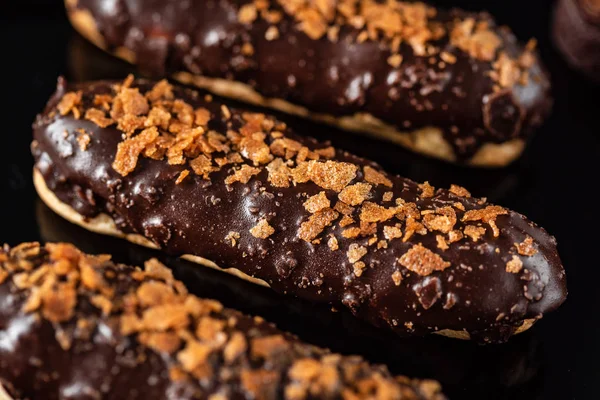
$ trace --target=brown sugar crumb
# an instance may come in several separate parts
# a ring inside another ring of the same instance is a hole
[[[443,235],[436,235],[436,239],[437,245],[438,248],[444,251],[448,249],[449,247]]]
[[[275,334],[277,335],[266,336],[255,338],[251,340],[251,353],[253,358],[262,359],[268,359],[275,355],[285,352],[289,350],[290,345],[281,334]]]
[[[353,272],[355,276],[360,277],[366,267],[365,263],[361,261],[360,261],[353,263]]]
[[[240,182],[244,184],[248,183],[252,176],[256,175],[262,171],[258,168],[252,167],[248,165],[243,164],[240,169],[235,170],[234,174],[229,176],[225,179],[225,183],[229,185],[235,182]]]
[[[176,180],[175,182],[178,186],[181,183],[189,176],[190,172],[188,169],[181,171]]]
[[[395,286],[399,286],[401,283],[403,278],[401,272],[399,271],[394,271],[391,276],[392,279],[395,285]]]
[[[331,209],[323,209],[314,214],[311,215],[308,220],[302,223],[298,232],[299,238],[309,242],[316,238],[320,233],[336,219],[339,217],[339,213]]]
[[[344,202],[338,201],[334,207],[335,210],[344,215],[349,215],[353,213],[355,209],[355,208],[350,206]]]
[[[89,108],[85,113],[84,118],[89,120],[97,125],[102,128],[112,125],[115,121],[110,118],[107,118],[105,112],[99,109],[95,108]]]
[[[271,41],[276,39],[279,38],[279,31],[276,26],[271,26],[266,30],[265,34],[265,38],[267,41]]]
[[[331,236],[328,241],[327,244],[329,248],[331,251],[335,251],[339,249],[339,246],[337,238],[335,236]]]
[[[231,117],[231,113],[229,109],[226,105],[221,105],[221,112],[225,120],[229,120]]]
[[[452,207],[447,206],[435,210],[434,213],[429,213],[423,216],[423,223],[428,229],[433,231],[436,230],[440,231],[444,233],[449,233],[454,227],[457,221],[456,213]]]
[[[170,100],[174,97],[172,85],[165,79],[162,79],[154,85],[152,89],[145,94],[145,96],[149,101],[154,102],[163,99]]]
[[[73,315],[77,300],[77,294],[74,288],[66,284],[60,284],[56,290],[45,290],[41,292],[42,314],[46,320],[57,323],[65,322],[71,319]]]
[[[326,208],[330,208],[331,204],[324,191],[322,191],[317,194],[310,197],[303,203],[304,208],[309,212],[313,214],[317,212]]]
[[[455,64],[457,59],[456,56],[450,53],[444,51],[440,53],[440,58],[445,62],[449,64]]]
[[[394,55],[389,56],[387,60],[387,63],[391,66],[395,68],[399,67],[401,64],[403,60],[403,58],[401,55],[397,54],[392,54]]]
[[[116,156],[112,166],[121,176],[126,176],[135,169],[139,156],[147,145],[153,142],[159,135],[158,131],[155,126],[144,130],[134,137],[126,139],[118,144]]]
[[[240,237],[240,236],[239,232],[231,231],[225,236],[225,240],[230,242],[231,246],[234,247],[236,246],[237,242],[237,241]]]
[[[249,24],[255,21],[257,17],[257,13],[256,6],[252,3],[248,3],[250,4],[246,4],[241,7],[238,13],[238,21],[243,24]]]
[[[64,116],[72,112],[75,118],[79,119],[80,115],[80,111],[76,108],[81,104],[82,96],[82,91],[75,92],[70,92],[65,94],[60,101],[57,106],[58,112],[59,110],[60,115]]]
[[[454,194],[461,197],[470,198],[471,194],[468,190],[463,187],[459,186],[460,185],[451,184],[449,191]]]
[[[389,191],[390,192],[385,192],[382,197],[382,200],[386,202],[391,201],[393,198],[393,192]]]
[[[267,219],[261,219],[257,225],[250,229],[250,233],[256,238],[265,239],[272,235],[275,231],[275,229],[271,226],[269,224],[266,220]]]
[[[427,181],[423,183],[418,185],[418,186],[421,190],[421,197],[424,198],[428,198],[433,197],[435,190],[436,189],[427,182]]]
[[[268,164],[266,168],[268,172],[268,180],[273,186],[278,187],[289,187],[290,183],[289,182],[291,171],[281,158],[277,158]]]
[[[523,266],[523,264],[521,260],[518,256],[514,255],[513,255],[511,260],[506,263],[506,271],[510,273],[518,273],[522,270]]]
[[[347,252],[347,256],[350,263],[355,263],[360,260],[363,256],[367,254],[368,251],[366,247],[358,245],[359,244],[353,243],[352,244],[351,243]]]
[[[213,166],[212,167],[212,162],[210,158],[203,154],[200,154],[199,156],[189,161],[190,166],[196,175],[202,176],[205,180],[209,178],[209,174],[219,169]]]
[[[205,363],[210,355],[211,349],[209,346],[194,340],[189,340],[184,350],[180,351],[177,355],[177,359],[181,364],[184,370],[188,372],[192,372],[201,365]]]
[[[458,230],[454,230],[448,233],[448,243],[450,244],[461,240],[464,236],[462,232]]]
[[[205,108],[199,108],[194,111],[195,119],[195,124],[205,127],[206,127],[211,118],[211,115],[209,110]]]
[[[241,53],[246,56],[251,56],[253,55],[255,51],[253,45],[250,43],[247,42],[243,44],[241,48]]]
[[[357,166],[349,163],[333,161],[328,161],[322,162],[311,160],[308,163],[306,172],[308,179],[323,188],[332,190],[339,192],[351,182],[356,176]]]
[[[342,236],[345,238],[350,239],[357,238],[361,233],[361,229],[358,227],[351,227],[353,228],[349,228],[342,231]]]
[[[256,370],[242,369],[240,376],[241,384],[244,390],[249,394],[249,398],[261,399],[276,398],[276,391],[279,378],[278,372],[266,370],[264,369]]]
[[[474,18],[468,18],[456,23],[450,34],[450,39],[451,43],[475,58],[486,61],[492,61],[495,57],[496,51],[502,43],[500,37],[486,26],[481,24],[475,24]]]
[[[239,332],[234,332],[225,347],[223,353],[224,359],[226,363],[232,363],[237,358],[243,354],[247,349],[247,342],[243,334]]]
[[[436,271],[442,271],[451,266],[450,262],[445,261],[437,254],[419,244],[415,245],[398,259],[399,264],[421,276],[427,276]]]
[[[464,233],[465,235],[470,237],[474,242],[476,242],[485,234],[486,230],[484,227],[479,227],[472,225],[467,225],[464,229]]]
[[[340,221],[339,222],[339,226],[341,227],[345,227],[354,223],[355,222],[353,218],[349,215],[344,215]]]
[[[517,252],[521,255],[526,256],[532,256],[536,254],[537,250],[534,246],[533,238],[530,236],[526,236],[525,240],[521,243],[516,243],[513,245],[517,248]]]
[[[366,222],[383,222],[388,220],[392,218],[398,211],[396,207],[388,208],[384,207],[372,202],[364,202],[361,208],[360,216],[360,220]]]
[[[81,131],[77,137],[77,142],[79,147],[81,151],[86,151],[89,146],[91,139],[90,135],[84,131],[82,133]]]
[[[363,170],[364,174],[364,178],[366,181],[375,185],[383,185],[389,187],[393,187],[392,181],[387,178],[384,174],[369,166],[365,166]]]
[[[383,230],[384,234],[384,236],[387,240],[391,240],[399,238],[401,238],[403,234],[401,230],[399,225],[395,225],[397,226],[384,226]]]
[[[492,229],[494,237],[499,237],[499,230],[495,223],[496,218],[500,215],[504,215],[509,214],[507,210],[499,206],[491,205],[493,206],[486,206],[485,208],[476,210],[470,210],[466,212],[463,216],[462,221],[481,221],[485,223],[489,224]]]
[[[355,206],[360,204],[368,198],[372,185],[365,183],[355,183],[357,184],[350,185],[344,188],[338,195],[339,200],[343,202],[352,206]]]
[[[314,150],[314,152],[320,156],[325,158],[326,159],[330,159],[334,157],[335,157],[335,148],[331,146],[328,147]]]

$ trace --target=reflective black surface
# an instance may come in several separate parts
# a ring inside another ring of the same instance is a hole
[[[440,4],[459,5],[473,9],[487,8],[503,23],[510,24],[522,40],[534,35],[538,38],[542,57],[552,75],[555,103],[553,115],[535,138],[523,158],[507,169],[486,171],[455,167],[413,155],[391,145],[298,121],[313,135],[378,161],[387,169],[420,181],[428,180],[435,186],[448,186],[451,182],[465,186],[474,193],[525,214],[556,236],[567,273],[569,299],[557,312],[549,315],[528,332],[501,346],[482,346],[441,338],[400,340],[390,335],[382,335],[360,324],[344,313],[334,313],[305,303],[283,300],[269,291],[217,272],[172,259],[165,260],[195,291],[212,295],[230,306],[265,317],[306,340],[345,353],[361,353],[373,361],[387,364],[393,372],[439,379],[450,398],[586,399],[599,397],[596,383],[600,376],[600,317],[597,287],[600,278],[599,251],[600,215],[595,194],[600,168],[600,134],[598,88],[569,70],[551,45],[548,32],[551,2],[542,0],[492,2],[443,0]],[[122,78],[132,68],[98,51],[75,34],[66,20],[60,1],[30,1],[3,2],[0,13],[0,35],[2,39],[2,129],[0,149],[0,241],[12,244],[34,240],[71,241],[86,251],[112,253],[117,261],[139,264],[155,252],[114,239],[91,234],[60,219],[39,201],[31,183],[31,123],[55,87],[56,77],[61,74],[72,80]]]

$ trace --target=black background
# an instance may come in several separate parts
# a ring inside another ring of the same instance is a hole
[[[522,159],[503,170],[476,170],[458,167],[412,155],[397,147],[294,120],[294,125],[321,139],[331,139],[333,144],[378,161],[388,170],[420,181],[428,180],[435,186],[463,185],[473,193],[525,214],[556,236],[567,274],[569,293],[568,301],[555,313],[548,315],[531,330],[505,345],[483,346],[443,338],[403,339],[375,332],[355,321],[344,312],[336,313],[298,301],[283,299],[267,290],[214,271],[207,271],[178,260],[166,259],[179,277],[186,280],[198,294],[217,298],[228,305],[266,318],[306,340],[345,353],[363,354],[372,361],[387,364],[394,373],[440,379],[451,398],[600,399],[600,317],[598,296],[600,240],[600,207],[597,196],[600,150],[598,88],[570,70],[552,46],[549,31],[552,2],[542,0],[474,1],[444,0],[436,3],[473,9],[489,9],[501,23],[510,25],[521,39],[537,36],[542,57],[551,74],[555,101],[553,114],[536,136]],[[54,215],[37,198],[31,180],[32,160],[29,151],[32,121],[54,89],[57,76],[64,75],[71,80],[122,78],[131,68],[99,51],[79,37],[68,24],[60,0],[2,1],[0,8],[0,63],[3,73],[0,79],[0,241],[12,244],[33,240],[72,241],[86,251],[112,253],[117,261],[139,264],[154,252],[114,239],[100,237],[73,226]]]

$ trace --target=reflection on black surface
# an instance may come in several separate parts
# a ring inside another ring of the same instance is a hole
[[[393,334],[379,331],[358,321],[346,311],[334,312],[323,306],[318,306],[292,298],[279,296],[270,290],[223,273],[183,260],[166,256],[157,251],[134,245],[121,239],[95,234],[70,223],[53,213],[42,201],[38,200],[36,207],[36,214],[41,236],[44,241],[69,241],[88,253],[110,253],[115,261],[140,266],[147,258],[156,257],[173,269],[176,278],[184,281],[191,292],[202,297],[214,298],[228,306],[250,314],[259,315],[275,323],[278,327],[296,334],[304,340],[342,353],[363,355],[372,362],[387,364],[392,372],[409,376],[435,378],[443,384],[445,393],[451,398],[471,399],[535,399],[541,383],[540,346],[535,336],[535,331],[522,334],[503,345],[480,346],[470,342],[431,336],[424,338],[400,338]]]

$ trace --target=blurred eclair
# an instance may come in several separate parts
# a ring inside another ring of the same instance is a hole
[[[420,153],[454,162],[477,166],[503,166],[518,158],[531,135],[549,113],[552,104],[548,77],[536,54],[534,40],[522,45],[507,27],[498,26],[490,14],[440,9],[426,3],[391,0],[232,0],[212,1],[66,0],[67,11],[74,28],[98,46],[158,76],[172,74],[182,82],[196,85],[221,95],[321,121],[349,130],[367,133],[399,144]]]

